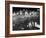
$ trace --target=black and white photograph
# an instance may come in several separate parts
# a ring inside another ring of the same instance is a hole
[[[38,6],[28,5],[21,5],[15,4],[11,4],[10,7],[10,30],[11,34],[14,33],[12,34],[18,33],[16,34],[21,33],[33,33],[42,32],[42,6]]]
[[[15,31],[28,30],[39,30],[41,28],[37,26],[40,26],[40,8],[29,8],[17,7],[12,7],[12,19],[13,23],[12,21],[12,27],[13,29],[11,30]]]

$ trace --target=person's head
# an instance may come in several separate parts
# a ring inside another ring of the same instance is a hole
[[[22,10],[20,10],[20,15],[22,15]]]
[[[25,14],[26,15],[28,15],[28,11],[26,9]]]
[[[19,15],[19,12],[17,12],[16,15]]]

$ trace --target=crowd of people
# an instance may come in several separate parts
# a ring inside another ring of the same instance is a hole
[[[29,11],[24,9],[16,12],[15,12],[12,14],[13,18],[13,30],[27,30],[36,29],[40,29],[36,27],[35,26],[35,20],[36,22],[39,21],[38,16],[39,18],[39,14],[35,11]]]

